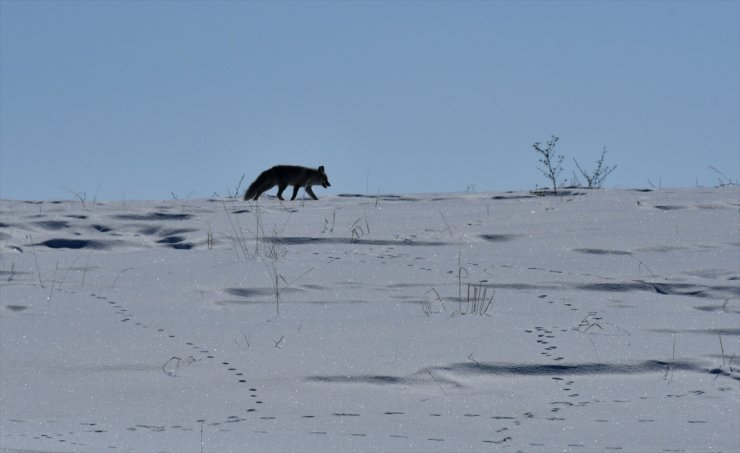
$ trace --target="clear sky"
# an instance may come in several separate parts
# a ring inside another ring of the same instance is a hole
[[[0,1],[0,198],[57,199],[84,193],[87,199],[162,199],[227,195],[246,173],[245,185],[264,169],[278,163],[325,166],[333,187],[316,189],[317,195],[348,193],[395,193],[526,190],[546,185],[531,144],[560,136],[556,150],[566,156],[564,177],[576,170],[572,157],[589,169],[606,146],[608,163],[619,166],[606,181],[606,187],[688,187],[718,184],[710,164],[734,180],[740,179],[740,1],[571,1],[412,2],[84,1]]]

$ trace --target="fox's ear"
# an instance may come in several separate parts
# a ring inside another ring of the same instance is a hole
[[[318,169],[318,170],[320,173],[324,173],[324,166],[320,166]]]

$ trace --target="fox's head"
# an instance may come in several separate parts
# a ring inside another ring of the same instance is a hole
[[[325,188],[332,186],[329,182],[328,177],[325,172],[324,167],[325,166],[320,166],[318,169],[319,181],[316,182]]]

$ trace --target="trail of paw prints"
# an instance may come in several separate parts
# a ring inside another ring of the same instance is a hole
[[[533,414],[525,413],[521,417],[492,415],[494,416],[472,413],[454,414],[428,413],[427,417],[442,419],[451,417],[456,419],[460,416],[490,420],[499,425],[494,429],[487,429],[490,435],[481,438],[475,441],[484,444],[504,445],[511,442],[513,438],[511,431],[517,426],[521,425],[524,418],[533,418]],[[332,436],[356,438],[365,438],[371,441],[380,437],[418,442],[427,442],[439,444],[456,442],[458,440],[439,436],[421,436],[410,433],[397,432],[379,433],[370,433],[352,429],[340,432],[328,430],[310,430],[305,433],[314,436]],[[301,415],[301,419],[305,421],[320,421],[329,418],[352,419],[360,419],[364,416],[359,412],[333,412],[326,415]],[[271,434],[270,428],[281,421],[279,417],[271,416],[260,416],[254,420],[267,424],[264,428],[260,426],[255,427],[251,432],[259,434]],[[410,416],[402,411],[384,411],[381,415],[384,417],[407,418]],[[289,425],[293,426],[295,420],[291,420]]]
[[[130,432],[145,432],[148,434],[162,433],[172,431],[190,432],[201,431],[206,429],[215,430],[221,432],[227,432],[242,428],[237,428],[237,424],[242,424],[248,422],[253,422],[257,419],[253,416],[254,409],[247,409],[244,414],[236,415],[230,415],[222,419],[215,420],[201,419],[194,420],[194,423],[188,426],[180,425],[173,425],[169,426],[165,425],[139,424],[135,424],[125,429]],[[273,419],[276,417],[260,417],[260,419]]]
[[[73,437],[76,437],[77,433],[73,432],[67,432],[63,433],[55,432],[51,432],[47,433],[43,433],[31,436],[30,436],[33,440],[42,441],[46,440],[59,445],[73,446],[78,447],[84,447],[88,445],[86,443],[73,440],[69,440]]]
[[[562,393],[562,397],[550,403],[550,415],[545,419],[553,421],[562,421],[566,419],[559,414],[566,408],[581,407],[588,405],[589,401],[579,401],[580,394],[574,388],[575,380],[565,378],[558,376],[553,376],[551,379],[558,384]],[[566,358],[558,352],[558,347],[555,343],[559,335],[567,333],[572,329],[563,328],[558,326],[536,326],[530,329],[525,329],[525,333],[530,334],[536,338],[536,342],[541,348],[540,355],[548,358],[555,362],[561,362]],[[564,302],[564,306],[572,310],[577,310],[568,302]],[[547,299],[547,295],[544,294],[537,297],[541,299]],[[552,304],[556,302],[552,300],[547,300],[547,303]]]
[[[254,386],[249,386],[244,372],[227,360],[220,359],[214,351],[200,343],[181,338],[164,326],[156,325],[152,323],[138,321],[134,314],[119,302],[100,295],[93,294],[91,295],[110,307],[122,323],[127,323],[133,327],[148,331],[155,335],[163,336],[173,342],[178,342],[191,350],[191,354],[171,357],[162,365],[162,371],[169,376],[176,377],[184,375],[188,366],[197,363],[206,363],[220,367],[227,373],[232,376],[235,382],[244,387],[249,399],[241,413],[228,416],[222,420],[209,421],[204,419],[196,420],[194,426],[174,425],[155,425],[147,423],[133,424],[125,429],[129,432],[144,432],[151,434],[172,431],[192,432],[205,426],[222,431],[229,431],[229,426],[248,421],[249,417],[255,414],[263,403],[258,394],[258,389]]]
[[[537,344],[541,346],[541,350],[540,354],[545,357],[549,358],[556,362],[562,361],[566,358],[558,352],[558,346],[554,344],[558,334],[568,333],[570,329],[554,326],[547,327],[541,326],[536,326],[533,328],[524,330],[525,333],[535,335]],[[568,309],[574,311],[580,310],[573,306],[572,302],[563,301],[563,306]],[[548,295],[544,294],[538,296],[539,299],[548,299]],[[549,304],[555,304],[555,300],[545,300]]]
[[[540,355],[551,359],[556,362],[564,360],[564,357],[558,353],[558,346],[554,344],[557,333],[564,333],[568,331],[567,329],[563,329],[555,326],[547,328],[542,326],[536,326],[531,329],[525,329],[524,332],[536,336],[536,342],[541,348]]]
[[[138,321],[130,311],[120,303],[105,296],[94,294],[90,295],[103,303],[112,309],[122,323],[128,323],[134,327],[161,335],[173,341],[180,341],[191,350],[193,354],[184,357],[172,356],[163,364],[162,369],[165,374],[175,377],[181,372],[181,368],[194,363],[204,361],[217,364],[226,372],[233,376],[234,380],[241,385],[248,388],[249,398],[253,402],[247,412],[256,412],[258,407],[264,403],[258,396],[258,391],[254,386],[248,387],[248,382],[244,372],[227,360],[220,360],[210,348],[192,341],[182,340],[176,335],[164,327]]]
[[[551,377],[552,380],[559,384],[562,395],[562,400],[554,401],[549,403],[551,407],[550,410],[552,418],[547,418],[551,420],[565,420],[565,418],[559,417],[556,415],[565,409],[572,408],[581,408],[589,405],[592,402],[588,401],[579,400],[580,394],[574,388],[575,380],[567,379],[560,377]]]
[[[535,267],[527,267],[526,269],[531,271],[535,271],[553,274],[565,275],[569,276],[580,277],[584,277],[595,278],[599,281],[610,281],[615,280],[613,277],[594,274],[590,273],[576,272],[570,272],[566,271]],[[516,266],[506,265],[502,265],[502,267],[509,268],[516,268]],[[629,254],[629,252],[620,253],[618,251],[614,254]]]
[[[571,302],[566,301],[562,301],[562,305],[567,309],[568,309],[572,311],[579,311],[579,308],[575,307]],[[543,299],[547,299],[549,295],[543,294],[538,296],[538,298]],[[551,300],[547,300],[548,305],[549,304],[555,304],[555,300],[549,299]]]
[[[34,427],[38,426],[38,422],[30,422],[18,419],[11,419],[10,422],[21,425],[27,425],[22,433],[15,436],[27,440],[31,439],[45,445],[52,444],[68,447],[89,447],[91,442],[86,442],[79,439],[83,435],[91,434],[94,436],[108,433],[108,430],[104,429],[96,423],[79,423],[79,430],[70,430],[68,426],[64,429],[51,429],[47,432],[43,432],[34,434],[29,433]],[[59,424],[59,421],[53,420],[49,420],[45,422],[50,428]],[[6,434],[3,437],[10,439],[14,436]],[[117,448],[114,446],[108,446],[109,449]],[[94,438],[87,438],[93,441]]]
[[[108,297],[94,293],[91,293],[90,296],[96,299],[109,306],[119,318],[120,322],[126,323],[131,321],[132,317],[128,310],[119,303],[113,300],[110,300]],[[149,327],[137,322],[136,325],[143,328],[147,328]]]

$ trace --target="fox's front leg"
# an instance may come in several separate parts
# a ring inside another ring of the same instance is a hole
[[[305,186],[305,191],[312,199],[317,200],[319,200],[318,199],[312,190],[313,189],[309,186]]]
[[[300,187],[299,185],[295,185],[293,188],[293,193],[291,199],[292,200],[294,200],[296,197]]]
[[[287,184],[285,185],[280,185],[279,188],[277,195],[277,196],[279,199],[284,201],[283,197],[282,196],[283,191],[287,188]]]

